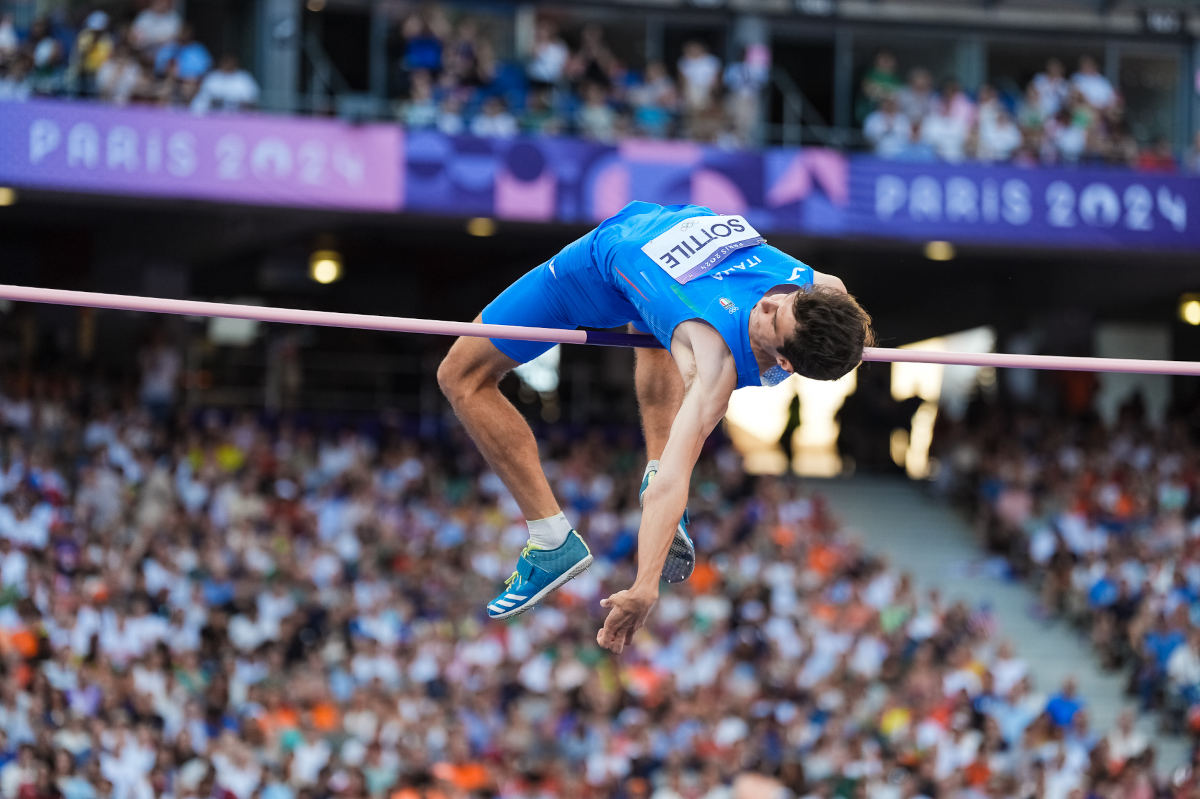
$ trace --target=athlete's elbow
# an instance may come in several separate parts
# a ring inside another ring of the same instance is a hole
[[[686,494],[686,488],[690,478],[690,473],[685,480],[679,473],[661,469],[650,483],[643,497],[643,507],[659,506],[664,503],[678,502],[681,492]]]

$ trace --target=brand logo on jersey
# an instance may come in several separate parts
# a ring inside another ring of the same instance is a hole
[[[713,273],[711,276],[718,280],[722,280],[727,276],[741,270],[752,268],[762,263],[762,258],[757,256],[753,256],[741,262],[718,272]]]
[[[732,314],[736,313],[739,309],[737,305],[727,298],[723,297],[719,298],[720,305],[729,313]]]
[[[799,266],[794,268],[791,274],[787,280],[790,282],[804,278],[806,271],[808,268],[804,266]]]
[[[745,218],[739,215],[694,217],[680,222],[641,247],[642,251],[677,282],[684,284],[708,271],[738,249],[763,243],[764,239]]]
[[[551,259],[548,265],[551,272],[556,279],[557,277],[554,266],[555,266],[555,259]]]

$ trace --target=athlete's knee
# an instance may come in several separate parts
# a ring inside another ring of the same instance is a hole
[[[439,387],[446,398],[453,404],[466,393],[466,372],[463,367],[462,360],[453,348],[443,359],[439,365],[437,372],[437,380]]]
[[[466,398],[482,390],[496,387],[505,370],[490,362],[492,359],[481,357],[478,351],[480,343],[492,346],[487,342],[482,342],[477,339],[460,339],[452,347],[440,364],[437,371],[437,379],[440,389],[452,405],[456,405]]]

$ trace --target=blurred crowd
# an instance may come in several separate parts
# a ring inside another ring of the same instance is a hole
[[[492,18],[452,12],[442,4],[428,3],[397,21],[389,50],[394,61],[388,113],[407,127],[486,137],[571,135],[606,143],[626,138],[688,139],[736,149],[766,143],[762,102],[770,78],[771,54],[765,43],[745,47],[725,61],[702,39],[687,40],[675,62],[628,63],[609,42],[610,32],[596,22],[566,29],[552,16],[539,17],[529,41],[501,52]],[[1137,142],[1127,121],[1124,100],[1090,56],[1083,56],[1071,75],[1060,60],[1051,58],[1019,97],[986,84],[969,93],[952,77],[936,85],[930,70],[914,65],[903,78],[895,54],[880,50],[861,82],[856,111],[866,146],[884,158],[913,161],[977,161],[1021,164],[1110,164],[1147,170],[1200,172],[1200,132],[1179,163],[1166,136]],[[260,87],[231,52],[215,57],[177,11],[174,0],[137,0],[123,16],[96,9],[75,20],[41,17],[27,30],[16,30],[11,15],[0,18],[0,100],[66,96],[190,109],[249,109],[259,105]]]
[[[1117,165],[1148,171],[1176,171],[1179,167],[1165,134],[1149,142],[1137,142],[1129,128],[1124,100],[1090,55],[1081,57],[1075,70],[1070,76],[1061,60],[1052,57],[1028,84],[1022,97],[1007,96],[986,83],[972,96],[953,78],[946,78],[937,86],[929,69],[913,66],[903,80],[896,57],[890,51],[882,50],[862,80],[860,109],[864,136],[877,155],[895,160],[960,162],[966,160],[1025,165],[1052,164]],[[1200,133],[1195,145],[1182,166],[1200,172]]]
[[[197,41],[191,27],[176,10],[173,0],[149,0],[142,9],[118,17],[102,10],[88,11],[77,26],[59,17],[40,17],[26,30],[17,30],[12,15],[0,16],[0,100],[26,100],[32,97],[71,97],[100,100],[119,105],[133,104],[191,109],[197,112],[252,109],[259,104],[259,87],[253,76],[241,67],[236,56],[228,52],[215,59],[204,43]]]
[[[718,436],[711,441],[697,469],[690,506],[700,563],[688,584],[665,588],[648,626],[625,656],[615,659],[594,646],[601,597],[631,580],[638,522],[637,488],[643,462],[636,428],[545,427],[541,435],[550,482],[598,556],[593,567],[532,612],[506,623],[488,622],[482,610],[527,537],[521,514],[449,414],[419,419],[375,418],[328,428],[242,414],[180,413],[174,406],[182,368],[178,354],[160,337],[139,354],[143,382],[129,395],[78,377],[10,372],[0,389],[0,795],[34,799],[430,797],[729,799],[735,775],[751,772],[777,781],[778,797],[1189,797],[1200,786],[1186,769],[1168,785],[1156,782],[1153,747],[1126,716],[1115,730],[1093,730],[1084,698],[1070,681],[1048,696],[1038,692],[1025,661],[995,634],[990,615],[921,590],[844,534],[827,504],[790,479],[747,476],[735,451]]]
[[[1106,426],[1092,413],[1053,415],[1028,409],[978,405],[964,424],[947,427],[939,443],[943,487],[976,507],[981,530],[991,549],[1007,556],[1016,570],[1038,583],[1045,612],[1069,619],[1089,636],[1103,665],[1126,673],[1128,691],[1145,710],[1161,709],[1164,725],[1200,736],[1200,410],[1175,410],[1160,424],[1150,424],[1139,394],[1123,405],[1114,424]]]
[[[613,52],[602,25],[586,24],[569,43],[552,19],[540,19],[528,49],[513,61],[501,61],[487,32],[474,17],[463,17],[453,24],[443,7],[431,4],[404,20],[401,29],[400,91],[405,98],[398,116],[410,128],[436,128],[447,134],[469,133],[486,137],[569,134],[606,143],[632,136],[650,138],[684,138],[736,147],[758,142],[759,95],[768,78],[769,52],[764,46],[746,48],[741,60],[725,64],[700,39],[687,42],[677,63],[627,64]]]

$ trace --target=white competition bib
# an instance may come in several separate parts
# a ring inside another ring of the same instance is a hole
[[[693,217],[680,222],[642,247],[642,251],[679,283],[684,284],[708,271],[736,250],[764,243],[765,239],[741,215]]]

